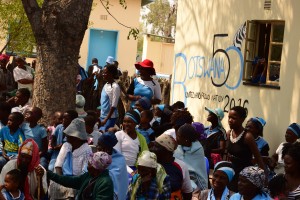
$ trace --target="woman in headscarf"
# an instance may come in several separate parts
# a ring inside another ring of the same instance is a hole
[[[77,176],[83,174],[86,168],[88,161],[87,156],[92,153],[91,147],[87,143],[87,136],[84,119],[76,118],[71,123],[64,131],[68,140],[63,144],[55,163],[55,173],[60,175]],[[73,189],[67,188],[53,182],[50,182],[49,193],[51,199],[67,199],[75,197],[75,192]]]
[[[113,148],[117,143],[118,141],[114,133],[113,133],[108,132],[101,135],[98,140],[97,149],[98,151],[102,151],[108,153],[112,158],[112,164],[107,168],[109,171],[110,176],[113,182],[114,188],[114,192],[115,198],[113,199],[120,200],[125,200],[126,198],[128,186],[128,178],[127,169],[124,156],[119,152]]]
[[[112,160],[110,155],[104,152],[97,152],[88,156],[87,155],[88,161],[88,172],[78,176],[62,176],[54,173],[50,171],[47,172],[47,176],[49,179],[67,187],[72,188],[78,190],[76,195],[76,199],[81,200],[112,200],[114,195],[113,194],[113,183],[106,168],[111,164]]]
[[[247,122],[245,129],[250,132],[253,136],[257,145],[259,151],[261,155],[266,157],[269,156],[269,151],[270,149],[268,144],[267,141],[264,140],[263,135],[263,129],[266,123],[266,122],[263,118],[257,117],[252,117],[254,118],[250,118]]]
[[[24,194],[26,200],[34,200],[43,198],[47,191],[47,185],[46,174],[45,176],[46,170],[39,164],[40,162],[39,150],[38,146],[33,139],[26,139],[23,143],[19,149],[18,155],[17,159],[10,160],[3,168],[1,172],[0,179],[0,185],[4,185],[4,178],[7,173],[8,172],[14,169],[19,169],[22,175],[21,180],[20,187],[21,185],[21,190]]]
[[[230,162],[224,161],[223,161],[216,163],[216,164],[214,168],[212,180],[212,189],[209,189],[202,191],[199,197],[200,200],[228,200],[234,193],[227,188],[228,183],[231,181],[235,173]]]
[[[131,167],[134,171],[135,169],[135,165],[138,157],[141,152],[145,150],[149,150],[145,139],[144,136],[137,132],[135,128],[140,122],[140,116],[138,112],[134,110],[130,111],[126,112],[124,117],[123,124],[123,130],[116,132],[115,134],[118,140],[118,142],[114,147],[117,151],[121,152],[125,158],[127,166]]]
[[[238,193],[234,194],[230,199],[231,200],[242,200],[240,199],[247,200],[267,200],[271,199],[269,195],[265,192],[264,193],[265,174],[264,170],[258,167],[254,166],[250,166],[245,168],[241,171],[239,175],[238,188]]]
[[[296,123],[291,123],[293,124],[290,124],[285,133],[285,142],[282,142],[278,147],[276,151],[272,156],[270,162],[270,168],[273,168],[275,173],[277,174],[280,173],[284,173],[284,169],[283,152],[282,154],[284,145],[288,143],[291,144],[296,143],[297,141],[300,137],[300,125]]]
[[[197,188],[201,190],[207,189],[208,185],[208,174],[207,174],[205,158],[204,151],[202,146],[198,140],[198,134],[195,129],[191,124],[185,124],[180,127],[176,133],[176,138],[178,146],[174,153],[174,157],[178,159],[183,161],[187,166],[189,170],[191,182],[192,182],[192,186],[195,190]]]
[[[135,66],[138,71],[139,69],[140,77],[135,78],[131,83],[127,92],[127,98],[132,101],[131,106],[133,106],[137,100],[143,97],[146,97],[151,101],[152,105],[161,103],[161,90],[160,85],[157,80],[153,80],[152,76],[156,74],[153,63],[151,60],[145,59],[144,61],[136,63]]]
[[[133,176],[131,183],[129,186],[127,196],[127,200],[138,200],[143,199],[162,200],[166,200],[170,199],[171,195],[171,191],[170,180],[164,169],[161,165],[157,163],[157,159],[155,154],[151,152],[147,151],[143,151],[139,158],[137,162],[138,168],[138,173]]]
[[[163,166],[167,174],[169,175],[171,184],[171,199],[181,200],[184,199],[191,199],[193,190],[191,183],[188,169],[184,162],[173,157],[174,152],[177,147],[177,143],[175,139],[171,136],[166,134],[162,134],[149,144],[149,148],[151,152],[155,153],[157,157],[157,162]]]

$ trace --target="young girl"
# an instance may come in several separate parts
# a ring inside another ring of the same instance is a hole
[[[282,200],[287,199],[288,193],[287,183],[285,178],[284,174],[276,174],[269,182],[269,188],[271,197],[275,200]]]
[[[117,107],[120,96],[120,91],[121,91],[119,86],[115,81],[115,79],[118,79],[118,70],[116,66],[112,65],[106,65],[104,68],[103,73],[102,73],[104,81],[106,81],[106,83],[103,87],[101,94],[101,112],[100,116],[101,122],[101,126],[103,126],[99,129],[105,132],[110,128],[114,126],[118,118],[118,114]]]
[[[20,183],[21,171],[17,169],[14,169],[10,171],[5,175],[4,183],[5,184],[0,186],[1,193],[0,194],[0,200],[23,200],[25,199],[24,194],[20,191],[19,186],[20,188]]]

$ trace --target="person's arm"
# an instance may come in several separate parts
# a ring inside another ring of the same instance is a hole
[[[96,183],[95,188],[94,187],[93,192],[95,192],[95,200],[110,200],[114,199],[114,187],[112,182],[111,179],[110,180],[108,176],[105,180],[101,179],[96,181],[100,181],[100,183]]]
[[[32,80],[28,79],[21,79],[16,82],[18,82],[22,84],[30,84],[34,82],[33,78]]]
[[[47,177],[51,180],[66,187],[67,187],[79,190],[81,186],[81,185],[88,176],[89,176],[88,173],[83,174],[79,176],[65,176],[56,174],[50,171],[47,171]]]
[[[45,138],[42,138],[42,150],[40,152],[40,156],[42,156],[46,155],[48,148],[48,141],[47,137],[43,137]]]
[[[265,165],[264,165],[263,161],[256,144],[254,138],[251,133],[247,132],[244,139],[245,142],[249,147],[251,151],[255,158],[256,162],[260,168],[266,171],[265,169]]]
[[[46,192],[43,187],[43,177],[45,173],[45,169],[39,165],[35,168],[35,172],[37,177],[37,179],[39,186],[36,188],[34,196],[38,199],[43,199],[46,194]],[[40,192],[39,190],[40,188]]]
[[[220,140],[219,143],[219,148],[213,149],[212,148],[211,153],[223,154],[225,151],[226,141],[224,140]]]
[[[2,142],[3,146],[2,152],[2,156],[8,161],[10,160],[6,153],[6,150],[4,149],[5,145],[4,139]]]
[[[102,121],[101,122],[101,126],[104,126],[110,118],[115,110],[116,110],[116,107],[111,107],[109,112],[106,118]]]
[[[3,196],[2,191],[5,187],[4,185],[0,185],[0,200],[5,200],[7,199]]]
[[[152,81],[155,83],[155,86],[153,90],[154,90],[153,93],[154,91],[153,98],[151,100],[151,104],[154,105],[154,104],[158,104],[160,103],[162,98],[161,89],[159,82],[155,80]]]
[[[138,95],[135,96],[134,93],[135,85],[134,87],[135,83],[135,78],[131,83],[127,91],[127,95],[126,96],[128,100],[132,101],[136,101],[142,97]]]

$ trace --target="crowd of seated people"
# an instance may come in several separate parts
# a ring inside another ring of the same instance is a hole
[[[245,199],[300,199],[300,145],[297,141],[300,137],[300,124],[291,123],[284,134],[286,140],[280,144],[274,155],[270,155],[268,142],[263,138],[266,121],[261,117],[254,116],[248,117],[245,108],[238,106],[231,108],[228,114],[228,122],[223,122],[224,112],[219,108],[203,108],[203,115],[207,116],[207,122],[197,122],[183,103],[179,101],[172,105],[160,104],[161,95],[151,95],[151,91],[160,92],[159,88],[148,88],[145,92],[139,84],[156,84],[149,75],[155,75],[153,63],[148,60],[135,65],[141,72],[142,78],[136,80],[136,85],[132,85],[128,95],[133,102],[130,109],[126,112],[123,119],[118,120],[117,106],[121,92],[115,81],[117,70],[116,66],[107,64],[104,68],[105,84],[102,101],[105,112],[98,113],[96,109],[84,111],[85,97],[79,94],[76,97],[76,109],[55,112],[51,121],[46,125],[39,123],[43,115],[43,109],[31,105],[29,88],[19,88],[15,96],[9,99],[0,101],[0,134],[1,144],[0,167],[0,199],[91,199],[124,200],[157,199],[161,200],[174,199],[190,200],[195,199]],[[228,123],[229,130],[224,130],[224,123]],[[116,122],[122,120],[122,125]]]

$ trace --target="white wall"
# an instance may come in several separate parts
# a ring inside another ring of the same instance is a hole
[[[185,101],[188,108],[195,117],[195,121],[200,121],[207,125],[206,118],[208,113],[204,109],[205,106],[214,108],[219,107],[228,112],[231,102],[235,101],[236,105],[245,105],[249,112],[248,117],[258,116],[264,118],[267,122],[264,132],[264,136],[269,142],[272,153],[280,142],[284,140],[284,136],[286,129],[290,123],[296,122],[300,123],[300,108],[299,104],[300,94],[300,85],[298,82],[300,79],[300,28],[298,20],[300,17],[300,1],[290,0],[272,0],[272,5],[271,10],[264,10],[264,1],[238,0],[216,0],[212,1],[202,0],[179,0],[178,8],[175,53],[171,97],[171,103],[180,100]],[[242,24],[248,20],[284,20],[285,24],[284,41],[281,62],[282,61],[280,76],[280,89],[266,88],[243,85],[243,81],[239,82],[240,76],[243,69],[244,57],[244,43],[241,52],[232,46],[234,35]],[[209,71],[211,63],[213,48],[213,35],[221,33],[227,33],[229,37],[217,38],[215,44],[215,49],[223,49],[227,51],[231,65],[230,74],[226,84],[218,88],[212,84],[211,76],[217,82],[221,83],[228,71],[226,67],[220,78],[214,76],[214,71]],[[224,117],[223,124],[228,131],[227,112]],[[196,95],[195,99],[190,97]],[[190,96],[186,96],[187,92]],[[201,95],[197,96],[196,93]]]

